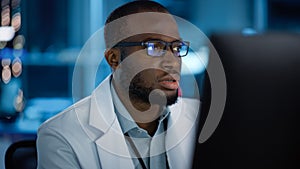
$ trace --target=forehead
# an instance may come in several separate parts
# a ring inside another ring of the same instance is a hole
[[[161,36],[171,37],[174,39],[178,39],[180,38],[177,24],[174,18],[171,14],[155,12],[144,12],[142,13],[132,14],[118,19],[107,25],[108,34],[115,35],[110,37],[108,42],[108,46],[112,45],[113,46],[118,42],[122,41],[127,38],[136,36],[137,35],[149,36],[149,34],[157,36]]]
[[[170,14],[165,13],[149,12],[143,12],[145,13],[140,13],[132,15],[129,15],[126,19],[126,23],[125,25],[130,29],[138,33],[143,34],[149,35],[150,34],[154,35],[155,34],[159,35],[163,35],[176,38],[177,40],[179,37],[178,27],[174,17]]]
[[[161,40],[167,42],[172,42],[177,40],[181,40],[181,38],[177,37],[172,37],[161,34],[145,33],[146,34],[141,34],[130,37],[124,40],[126,42],[141,42],[149,40]]]

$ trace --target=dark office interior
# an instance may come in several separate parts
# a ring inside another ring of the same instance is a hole
[[[205,35],[211,45],[193,51],[199,51],[202,62],[192,59],[199,55],[191,53],[189,59],[182,61],[192,71],[192,77],[196,79],[197,85],[192,88],[183,82],[182,89],[185,97],[190,97],[199,92],[201,101],[199,131],[199,136],[203,131],[214,99],[213,90],[222,84],[212,84],[215,77],[210,77],[209,71],[213,71],[216,65],[212,58],[220,58],[226,79],[226,98],[218,124],[209,137],[204,143],[197,142],[194,159],[194,168],[209,169],[229,168],[234,169],[300,169],[300,110],[299,106],[300,88],[300,1],[294,0],[155,0],[168,8],[172,14],[187,21]],[[38,127],[48,119],[54,116],[81,98],[88,96],[92,91],[111,71],[106,64],[94,65],[95,59],[86,60],[87,66],[79,66],[78,72],[81,76],[74,86],[74,68],[85,44],[99,30],[103,30],[105,20],[111,11],[130,0],[42,0],[1,0],[1,27],[0,38],[0,168],[5,168],[5,154],[8,148],[12,143],[36,139]],[[32,161],[27,168],[36,165],[35,158],[29,158],[21,161]],[[12,27],[16,30],[9,39],[7,27]],[[183,73],[182,79],[188,81],[191,76]],[[101,48],[99,54],[93,54],[101,56],[105,49]],[[96,71],[96,78],[91,72]],[[30,146],[32,142],[25,143]]]

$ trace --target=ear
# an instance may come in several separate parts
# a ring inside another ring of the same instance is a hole
[[[116,70],[120,63],[121,55],[121,53],[119,49],[115,48],[111,48],[111,49],[106,50],[104,54],[105,54],[105,57],[108,63],[113,70]]]

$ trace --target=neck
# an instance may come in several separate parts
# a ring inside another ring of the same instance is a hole
[[[149,135],[153,136],[158,126],[158,119],[162,112],[164,107],[157,105],[154,106],[141,100],[142,99],[130,99],[126,98],[126,93],[124,92],[125,90],[119,85],[118,85],[113,81],[112,80],[112,84],[120,100],[123,104],[133,119],[139,127],[147,131]],[[127,94],[128,98],[130,94]]]
[[[138,126],[143,129],[147,131],[150,136],[153,136],[155,133],[157,129],[158,125],[158,120],[153,121],[148,123],[137,123]]]

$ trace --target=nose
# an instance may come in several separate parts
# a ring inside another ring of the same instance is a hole
[[[181,58],[176,56],[175,57],[173,53],[170,48],[169,46],[165,54],[162,58],[161,65],[162,68],[167,71],[174,70],[179,72],[181,67]]]

